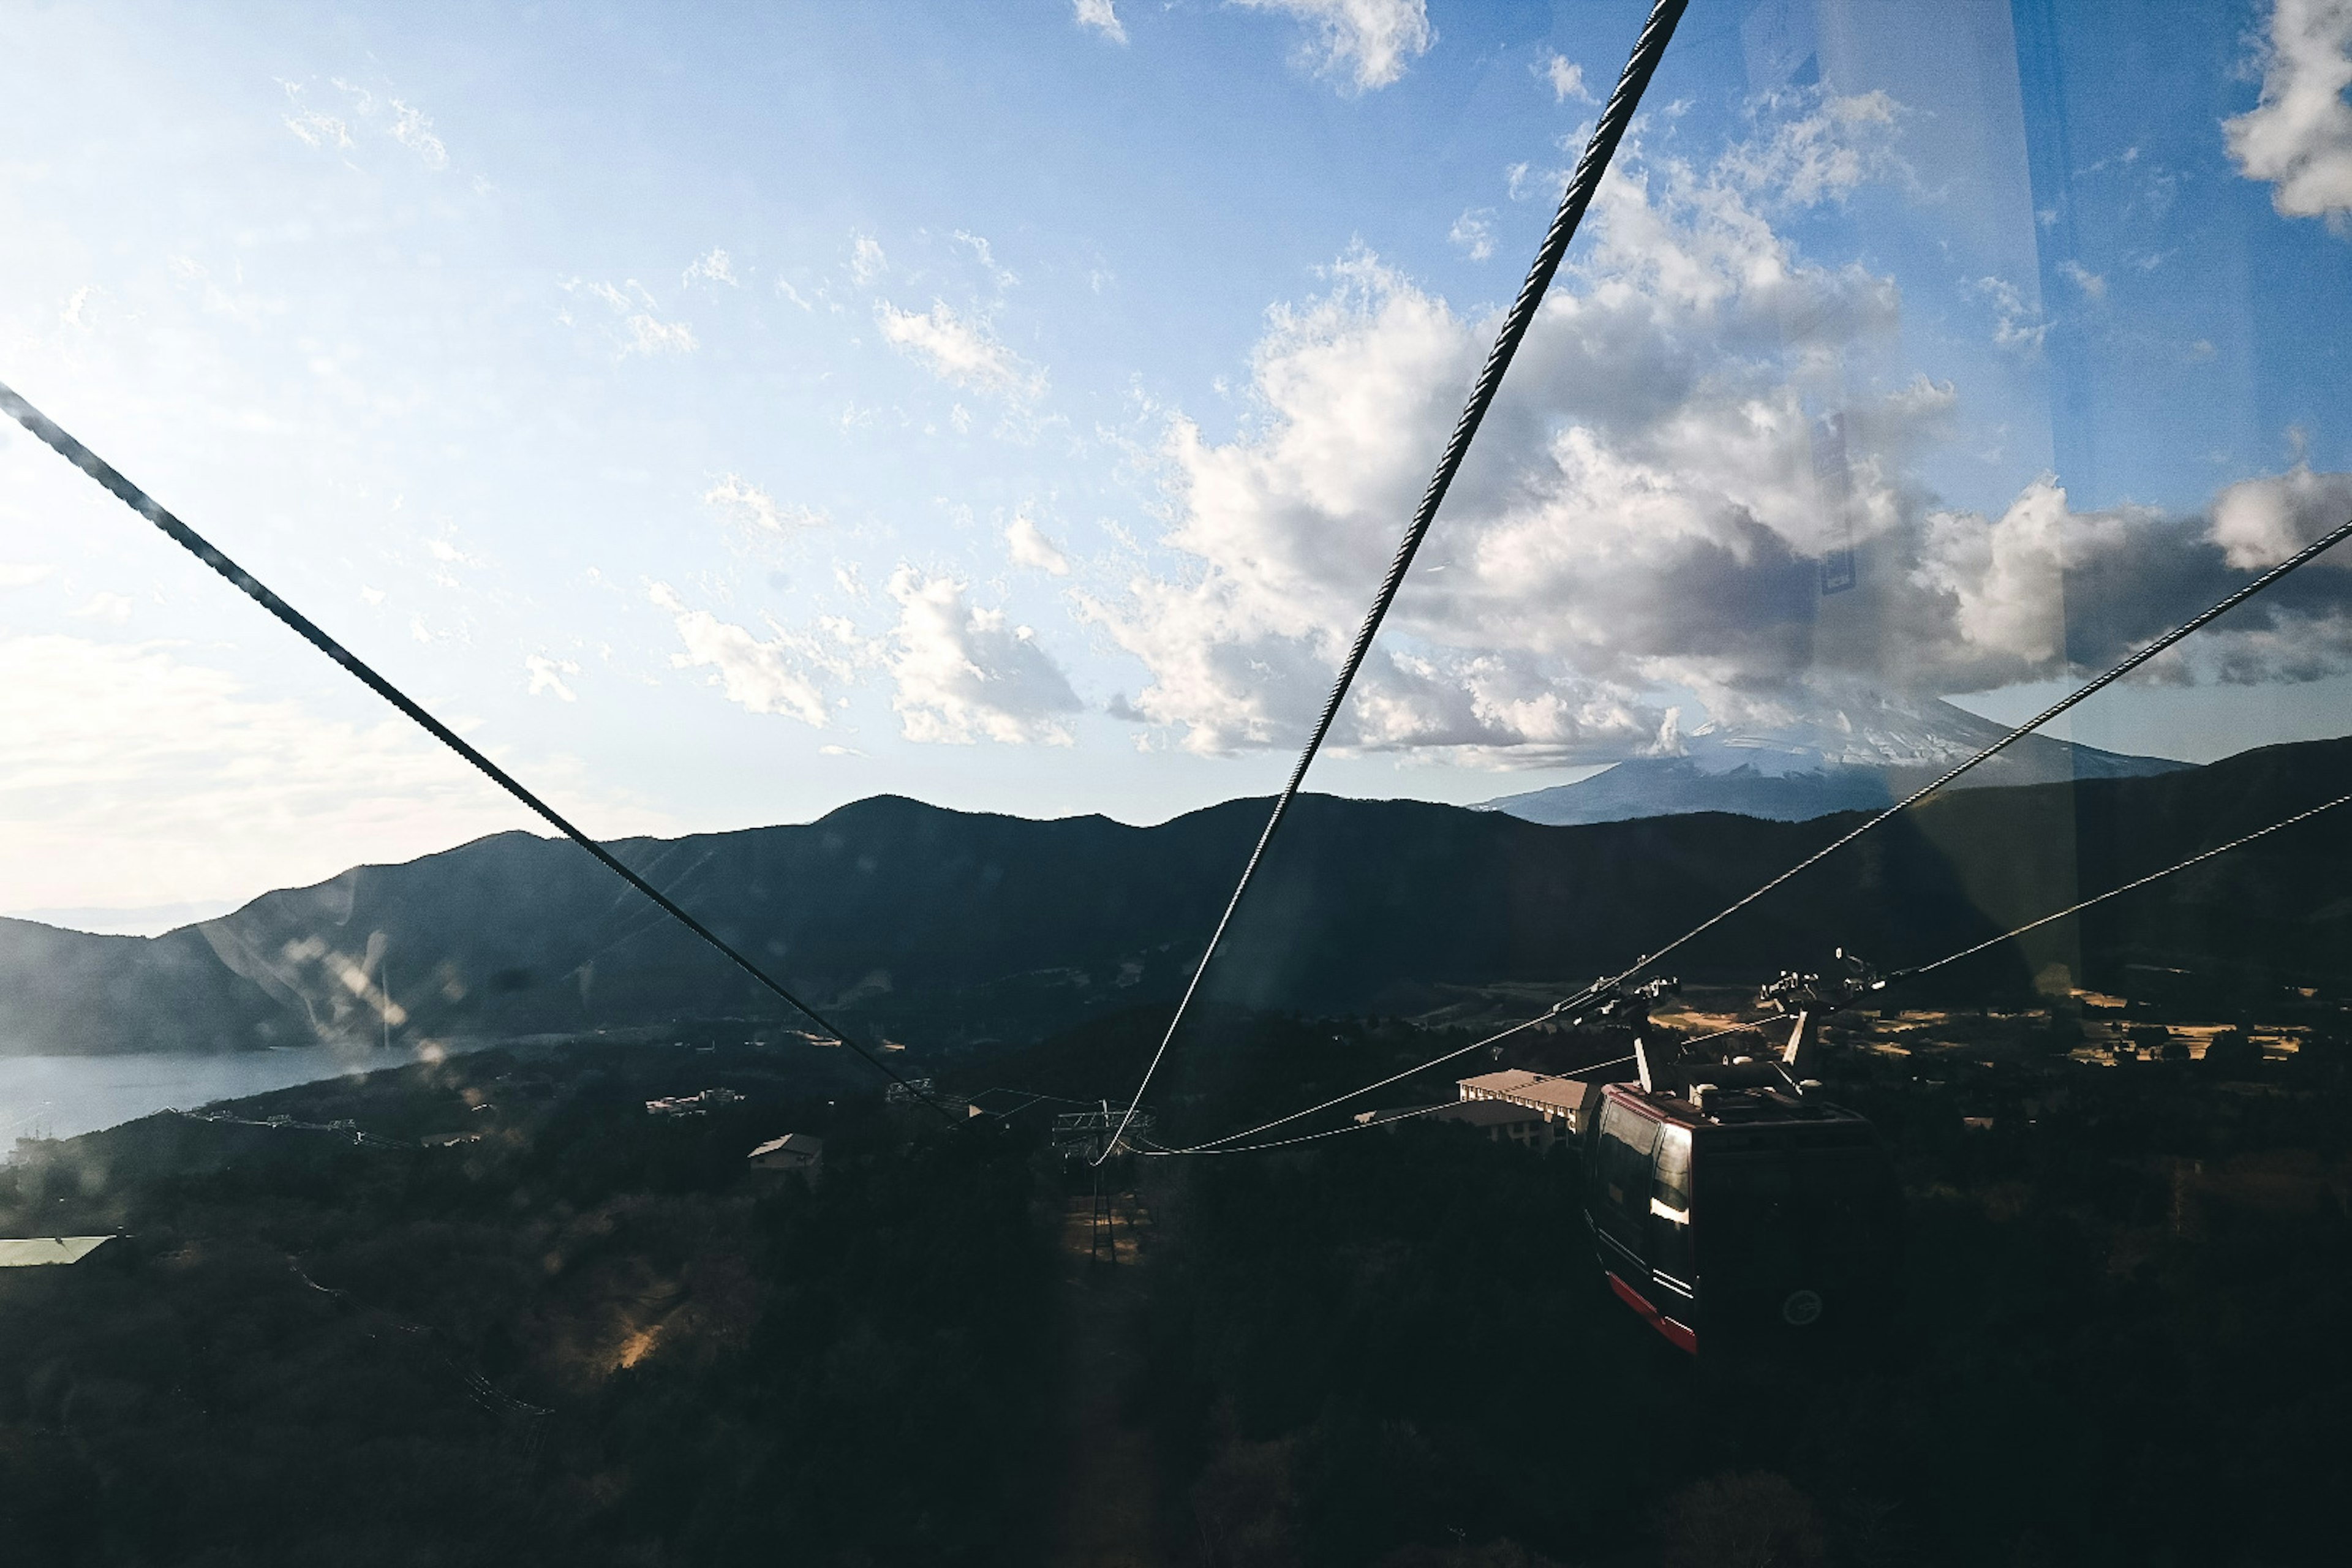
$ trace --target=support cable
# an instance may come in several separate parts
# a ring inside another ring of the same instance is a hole
[[[2293,556],[2132,655],[1903,799],[1819,849],[1603,984],[1602,989],[1611,989],[1643,973],[1664,957],[1933,794],[2243,602],[2253,597],[2352,535],[2352,521],[2348,521]]]
[[[1205,1152],[1309,1116],[1412,1078],[1423,1072],[1475,1052],[1549,1020],[1568,1005],[1561,1003],[1541,1016],[1514,1024],[1494,1034],[1332,1099],[1260,1125],[1185,1148],[1164,1151],[1174,1155]]]
[[[1554,1005],[1547,1013],[1512,1026],[1473,1046],[1434,1058],[1411,1069],[1242,1132],[1172,1152],[1207,1152],[1327,1110],[1526,1029],[1564,1012],[1608,994],[1673,952],[1938,790],[2215,619],[2283,579],[2352,535],[2352,521],[2348,521],[2293,556],[2137,652],[1924,786],[1804,858],[1617,975],[1598,980]],[[2236,847],[2233,842],[2131,886],[2137,887]],[[2247,842],[2343,803],[2332,802],[2237,842]],[[1924,967],[1937,967],[2008,938],[2002,937]],[[2089,901],[2094,903],[2130,889],[2125,888]],[[2046,919],[2062,919],[2070,910]]]
[[[1259,1143],[1223,1147],[1200,1146],[1186,1149],[1144,1148],[1137,1152],[1147,1158],[1236,1154],[1282,1148],[1339,1135],[1367,1131],[1435,1113],[1461,1102],[1454,1101],[1404,1110],[1392,1115],[1368,1114],[1365,1120],[1316,1132]],[[1550,1076],[1574,1079],[1577,1074],[1619,1066],[1636,1059],[1630,1055],[1578,1068],[1574,1073]]]
[[[2200,852],[2173,865],[2133,880],[1931,962],[1889,973],[1871,989],[1881,989],[1961,961],[2033,931],[2168,878],[2351,803],[2352,794],[2347,794]],[[1309,1134],[1234,1147],[1234,1142],[1323,1110],[1434,1067],[1530,1026],[1524,1023],[1494,1037],[1317,1106],[1210,1143],[1178,1149],[1150,1148],[1140,1152],[1151,1157],[1238,1153],[1280,1148],[1428,1114],[1444,1107],[1431,1107]],[[1759,1024],[1740,1024],[1683,1042],[1689,1046],[1742,1032],[1762,1032]],[[1578,1068],[1576,1072],[1588,1072],[1633,1060],[1630,1056]]]
[[[908,1080],[618,858],[209,542],[5,384],[0,383],[0,409],[191,553],[556,829],[755,981],[896,1083],[913,1090]],[[943,1109],[933,1106],[944,1119],[953,1121]]]
[[[1486,363],[1346,658],[1309,738],[1263,830],[1109,1146],[1117,1147],[1176,1034],[1255,876],[1320,747],[1518,349],[1687,4],[1687,0],[1656,0],[1573,174],[1522,289],[1506,317]]]
[[[1929,963],[1893,972],[1878,983],[1880,987],[1913,978],[1958,962],[2111,900],[2170,877],[2246,845],[2351,803],[2352,794],[2345,795],[2248,834],[2200,852],[2179,863],[2126,883],[2075,904]]]

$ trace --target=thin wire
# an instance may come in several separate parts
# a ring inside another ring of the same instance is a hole
[[[1885,977],[1885,984],[1916,977],[1971,956],[2037,929],[2169,877],[2291,826],[2352,802],[2352,795],[2343,795],[2240,837],[2208,849],[2164,869],[2147,875],[2006,932],[1925,964],[1895,972]]]
[[[1184,1154],[1213,1151],[1220,1146],[1242,1140],[1319,1112],[1477,1051],[1534,1026],[1554,1015],[1550,1013],[1510,1026],[1501,1031],[1391,1076],[1253,1128],[1168,1152]]]
[[[1505,376],[1675,28],[1688,0],[1657,0],[1573,174],[1522,289],[1499,330],[1496,342],[1345,660],[1310,736],[1265,826],[1104,1157],[1124,1133],[1181,1023],[1266,852],[1325,738]]]
[[[901,1076],[632,869],[226,555],[5,384],[0,383],[0,406],[26,428],[555,828],[761,984],[896,1083],[913,1089]],[[933,1106],[943,1118],[953,1121],[942,1108]]]
[[[1883,984],[1910,979],[1960,961],[2032,931],[2177,874],[2352,802],[2349,793],[2201,852],[2172,866],[2126,883],[2084,900],[1929,963],[1890,973]],[[1356,1124],[1322,1132],[1235,1148],[1224,1145],[1328,1109],[1470,1052],[1530,1026],[1523,1023],[1493,1037],[1360,1089],[1224,1139],[1186,1148],[1145,1151],[1156,1157],[1233,1153],[1286,1146],[1385,1122]],[[1764,1034],[1761,1025],[1747,1022],[1684,1041],[1690,1046],[1740,1033]],[[1590,1072],[1635,1059],[1626,1057],[1578,1068],[1578,1072]],[[1408,1113],[1416,1116],[1444,1108],[1440,1105]]]
[[[1373,1115],[1372,1119],[1296,1137],[1236,1147],[1212,1147],[1204,1145],[1185,1149],[1146,1148],[1137,1152],[1148,1157],[1171,1157],[1236,1154],[1281,1148],[1351,1132],[1363,1131],[1444,1110],[1463,1102],[1456,1100],[1423,1107],[1385,1117]],[[1578,1073],[1594,1071],[1635,1060],[1631,1055],[1578,1068]],[[1550,1075],[1580,1082],[1574,1074]]]
[[[1623,984],[1658,961],[1927,797],[2225,613],[2260,593],[2352,535],[2352,520],[2347,521],[2187,622],[2137,652],[1924,786],[1800,861],[1601,985],[1603,990]]]
[[[1393,1116],[1360,1122],[1354,1122],[1312,1133],[1256,1144],[1223,1148],[1161,1149],[1150,1148],[1136,1150],[1140,1156],[1152,1158],[1239,1154],[1290,1146],[1348,1133],[1360,1132],[1432,1114],[1457,1102],[1443,1102],[1439,1104],[1405,1111]]]

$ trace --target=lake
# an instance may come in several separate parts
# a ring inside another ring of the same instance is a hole
[[[173,1108],[191,1109],[216,1100],[240,1098],[349,1073],[354,1075],[413,1065],[423,1058],[408,1047],[344,1050],[321,1046],[226,1055],[162,1053],[100,1056],[30,1056],[0,1058],[0,1157],[21,1137],[68,1138]]]

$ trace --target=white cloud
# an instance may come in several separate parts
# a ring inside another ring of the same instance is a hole
[[[2078,261],[2069,258],[2060,263],[2060,269],[2088,299],[2104,301],[2106,294],[2106,280],[2104,275],[2091,272]]]
[[[1004,536],[1011,563],[1017,566],[1037,569],[1055,576],[1066,576],[1070,569],[1066,556],[1027,516],[1015,516],[1006,529]]]
[[[1938,507],[1916,476],[1926,457],[1958,439],[1953,389],[1893,375],[1874,394],[1838,367],[1899,343],[1899,298],[1888,279],[1808,263],[1762,219],[1739,182],[1716,172],[1635,161],[1599,193],[1582,263],[1546,303],[1332,735],[1335,745],[1505,766],[1603,761],[1673,748],[1665,710],[1692,694],[1717,723],[1786,723],[1829,708],[1867,714],[1866,688],[1912,698],[1974,691],[2102,667],[2352,512],[2352,477],[2293,473],[2224,491],[2208,521],[2130,508],[2078,513],[2053,479],[2036,480],[1993,515]],[[1080,612],[1143,665],[1149,683],[1112,710],[1167,731],[1199,753],[1295,745],[1313,721],[1491,332],[1369,256],[1338,266],[1329,295],[1277,311],[1256,351],[1242,430],[1220,442],[1180,416],[1168,431],[1166,552],[1114,595],[1079,595]],[[2334,573],[2305,580],[2158,679],[2303,679],[2352,667],[2352,614]],[[1858,581],[1833,602],[1822,592],[1824,557],[1850,542],[1863,562]],[[1807,416],[1809,397],[1842,400],[1842,436]]]
[[[1455,760],[1502,764],[1602,760],[1659,746],[1667,689],[1693,690],[1718,710],[1797,689],[1826,658],[1814,635],[1822,554],[1844,538],[1916,541],[1927,508],[1909,465],[1948,423],[1954,394],[1915,378],[1846,401],[1846,460],[1835,505],[1818,479],[1807,397],[1837,394],[1843,357],[1889,353],[1899,339],[1899,295],[1889,279],[1805,262],[1762,216],[1765,205],[1825,199],[1844,183],[1819,159],[1764,159],[1747,142],[1713,168],[1630,159],[1599,193],[1580,265],[1546,302],[1333,739],[1346,747],[1447,751]],[[1118,597],[1080,596],[1081,612],[1143,663],[1150,680],[1127,709],[1201,752],[1294,744],[1312,720],[1485,351],[1490,331],[1365,254],[1339,265],[1328,296],[1276,310],[1255,353],[1243,431],[1221,443],[1179,417],[1167,436],[1171,565],[1138,574]],[[1895,685],[1941,678],[1925,652],[1888,675]],[[1897,580],[1876,587],[1907,609],[1926,590]]]
[[[880,244],[871,237],[856,232],[853,237],[851,268],[855,280],[861,285],[867,285],[888,271],[887,257]]]
[[[1473,262],[1488,260],[1494,254],[1495,241],[1492,209],[1467,209],[1455,220],[1448,235],[1449,241],[1465,253]]]
[[[698,346],[690,326],[683,322],[665,322],[648,313],[638,313],[628,318],[625,323],[628,335],[623,348],[623,357],[635,353],[647,356],[685,354],[694,352]]]
[[[725,249],[715,247],[689,266],[683,274],[682,284],[689,287],[698,279],[705,279],[731,287],[739,287],[739,280],[733,269],[730,257]]]
[[[995,339],[986,321],[960,317],[942,301],[936,301],[930,310],[920,314],[903,310],[885,300],[877,304],[877,325],[886,341],[916,358],[943,380],[1017,401],[1032,401],[1044,393],[1045,374]]]
[[[1319,74],[1345,77],[1356,92],[1376,89],[1400,80],[1411,58],[1427,52],[1437,37],[1427,17],[1425,0],[1235,0],[1247,8],[1279,12],[1309,25],[1314,37],[1301,50],[1304,64]]]
[[[1858,187],[1905,172],[1895,145],[1900,106],[1883,90],[1841,97],[1812,90],[1768,98],[1761,109],[1772,121],[1762,133],[1730,149],[1719,165],[1723,176],[1752,195],[1764,195],[1775,203],[1806,207],[1825,201],[1842,201]]]
[[[1986,276],[1968,285],[1969,290],[1991,304],[1995,317],[1992,342],[1998,346],[2031,356],[2043,348],[2048,328],[2038,307],[2028,302],[2017,286],[1999,277]]]
[[[2352,103],[2346,99],[2352,83],[2352,0],[2275,0],[2262,60],[2263,80],[2258,107],[2222,123],[2230,153],[2246,177],[2273,184],[2273,208],[2284,216],[2325,216],[2340,226],[2352,211]]]
[[[803,506],[782,507],[765,491],[737,474],[725,474],[701,497],[705,503],[718,509],[733,521],[775,534],[786,534],[799,529],[822,526],[826,520],[822,513]]]
[[[649,602],[671,615],[687,651],[671,657],[674,668],[711,668],[710,683],[720,687],[727,699],[754,713],[784,715],[820,730],[827,726],[829,710],[825,683],[845,680],[851,674],[854,647],[828,647],[816,639],[770,622],[771,638],[764,641],[742,626],[722,621],[707,611],[690,609],[668,584],[657,582],[649,587]],[[835,643],[850,644],[850,634],[845,624],[835,624]]]
[[[1018,276],[998,264],[994,257],[991,242],[984,237],[959,229],[952,234],[955,241],[970,249],[981,265],[990,275],[996,288],[1001,291],[1018,285]]]
[[[195,899],[244,899],[272,887],[307,885],[362,861],[394,862],[488,834],[538,824],[464,763],[356,690],[349,706],[369,717],[358,724],[299,702],[257,697],[228,673],[191,662],[172,647],[37,635],[0,639],[0,878],[16,907],[146,904]],[[518,770],[541,788],[556,784],[601,834],[664,830],[667,818],[599,796],[572,773],[541,764]]]
[[[110,592],[98,592],[72,614],[78,618],[93,619],[119,626],[128,621],[134,603],[128,595]]]
[[[2214,502],[2209,539],[2222,549],[2228,565],[2240,570],[2265,569],[2284,560],[2328,531],[2352,519],[2352,473],[2313,473],[2305,464],[2299,463],[2284,474],[2239,482],[2225,489]],[[2340,546],[2329,558],[2338,564],[2352,564]]]
[[[578,664],[570,660],[551,659],[544,656],[536,654],[526,657],[524,667],[530,678],[528,695],[536,697],[543,693],[551,693],[566,703],[575,702],[576,695],[561,677],[566,675],[576,677],[581,672]]]
[[[1123,26],[1116,14],[1114,0],[1074,0],[1074,19],[1078,26],[1095,29],[1112,41],[1124,45],[1129,41]]]
[[[54,567],[47,563],[28,563],[0,562],[0,589],[5,589],[28,586],[45,580],[53,573]]]
[[[1037,644],[1030,626],[1008,626],[1003,611],[967,606],[965,584],[948,577],[929,577],[903,565],[893,575],[887,590],[901,608],[887,664],[896,686],[893,702],[908,741],[966,745],[982,738],[1006,743],[1070,744],[1073,737],[1062,719],[1081,708],[1062,671]]]
[[[1557,53],[1549,53],[1539,60],[1537,68],[1548,81],[1555,95],[1556,102],[1566,102],[1572,100],[1591,104],[1598,101],[1585,85],[1581,66]]]
[[[307,110],[299,114],[284,117],[284,122],[289,131],[307,144],[315,148],[331,146],[340,150],[350,150],[353,145],[347,123],[339,118],[313,110]]]
[[[1997,521],[1969,513],[1940,512],[1928,518],[1926,547],[1914,579],[1928,592],[1948,597],[1953,610],[1951,624],[1961,645],[2021,670],[2042,668],[2059,658],[2065,632],[2064,565],[2070,556],[2079,560],[2115,549],[2133,519],[2128,514],[2081,517],[2069,511],[2065,491],[2046,475],[2022,491]]]
[[[393,132],[395,141],[415,152],[427,169],[438,170],[446,168],[449,161],[445,144],[432,130],[432,122],[417,109],[397,99],[389,100],[394,115]]]
[[[662,320],[653,297],[633,279],[625,289],[603,281],[591,283],[574,277],[561,283],[565,292],[595,300],[608,308],[615,318],[611,331],[622,360],[635,354],[649,357],[691,353],[699,346],[689,324]]]

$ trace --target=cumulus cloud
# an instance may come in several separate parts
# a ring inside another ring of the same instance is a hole
[[[827,684],[844,682],[852,675],[856,639],[845,623],[826,622],[832,644],[769,622],[770,637],[763,640],[746,626],[720,620],[708,611],[693,609],[667,583],[654,583],[647,593],[651,604],[671,615],[686,651],[671,656],[673,668],[710,669],[709,683],[719,687],[726,698],[753,713],[783,715],[819,729],[826,727],[829,712]]]
[[[942,380],[1019,402],[1032,401],[1045,392],[1045,375],[996,339],[985,320],[960,316],[943,302],[936,301],[929,311],[919,313],[903,310],[886,300],[877,303],[877,322],[885,340],[917,360]]]
[[[55,570],[51,564],[0,562],[0,589],[28,586],[45,580]]]
[[[1925,458],[1956,439],[1958,393],[1921,378],[1849,376],[1844,366],[1884,362],[1900,344],[1900,299],[1891,279],[1806,260],[1765,216],[1781,205],[1835,200],[1843,156],[1773,162],[1748,142],[1709,167],[1633,157],[1598,193],[1583,256],[1543,306],[1332,739],[1362,750],[1444,749],[1458,761],[1501,765],[1603,761],[1675,745],[1666,710],[1691,697],[1725,722],[1804,714],[1830,686],[1932,697],[2041,679],[2113,657],[2241,582],[2204,519],[2074,511],[2053,479],[2029,486],[1994,516],[1941,507],[1917,477]],[[1223,441],[1177,417],[1163,447],[1171,525],[1119,595],[1079,596],[1081,612],[1143,665],[1150,681],[1120,710],[1204,753],[1296,744],[1312,721],[1492,333],[1367,254],[1337,266],[1325,297],[1276,311],[1255,353],[1244,427]],[[2279,504],[2227,525],[2242,560],[2315,528],[2315,500],[2281,525]],[[1825,597],[1826,563],[1858,556],[1853,584]],[[2263,668],[2264,647],[2247,642],[2241,670]],[[1877,134],[1876,120],[1847,117],[1852,134]],[[2332,614],[2282,599],[2278,615]]]
[[[1411,59],[1426,52],[1437,39],[1427,16],[1425,0],[1235,0],[1244,7],[1281,13],[1307,24],[1311,36],[1301,50],[1302,63],[1318,74],[1340,78],[1358,93],[1391,85],[1403,75]]]
[[[887,663],[896,686],[893,700],[905,737],[913,742],[965,744],[983,738],[1003,743],[1072,743],[1065,718],[1081,708],[1064,674],[1035,640],[1031,627],[1008,626],[1003,612],[969,605],[964,583],[901,566],[887,587],[901,610]]]
[[[2209,538],[2222,550],[2228,566],[2241,570],[2264,570],[2288,558],[2322,535],[2352,519],[2352,474],[2313,472],[2300,462],[2284,474],[2242,481],[2226,488],[2216,500]],[[2324,563],[2352,566],[2339,547]]]
[[[1066,576],[1070,569],[1066,557],[1026,515],[1015,517],[1005,531],[1008,556],[1013,565],[1041,570],[1054,576]]]
[[[737,474],[724,474],[703,496],[701,500],[735,523],[781,536],[805,528],[823,526],[824,515],[804,506],[780,506],[766,491]]]
[[[2275,0],[2261,59],[2263,81],[2257,108],[2222,123],[2230,153],[2245,177],[2272,184],[2274,210],[2284,216],[2323,216],[2340,226],[2352,211],[2352,104],[2346,96],[2352,84],[2352,0]]]
[[[1581,66],[1553,51],[1540,58],[1536,67],[1553,90],[1556,101],[1564,103],[1572,100],[1590,104],[1598,102],[1586,85]]]
[[[1110,40],[1123,45],[1128,42],[1127,32],[1116,14],[1114,0],[1074,0],[1074,18],[1077,25],[1096,30]]]

